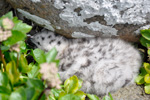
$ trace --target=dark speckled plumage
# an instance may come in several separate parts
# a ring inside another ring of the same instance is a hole
[[[41,31],[38,35],[37,33],[32,40],[32,42],[36,44],[37,47],[47,51],[54,47],[59,51],[57,58],[59,58],[61,62],[60,63],[59,72],[61,76],[61,79],[64,80],[68,78],[73,75],[76,75],[83,80],[83,87],[81,88],[84,92],[97,94],[98,95],[103,95],[116,90],[129,84],[130,84],[134,83],[134,79],[137,75],[139,71],[139,69],[141,65],[141,57],[138,51],[132,46],[130,44],[123,41],[119,39],[104,39],[100,38],[88,39],[67,39],[61,36],[55,36],[54,33],[46,30],[42,32]]]

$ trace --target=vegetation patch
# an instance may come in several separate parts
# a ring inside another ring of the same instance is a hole
[[[63,83],[61,81],[59,77],[58,70],[59,63],[60,61],[56,58],[57,54],[57,50],[54,48],[50,50],[50,51],[46,53],[43,51],[39,49],[35,49],[29,48],[25,42],[27,36],[26,33],[28,33],[32,28],[32,27],[24,23],[16,17],[13,17],[13,16],[12,12],[10,12],[0,18],[0,99],[3,100],[86,100],[84,99],[88,98],[91,100],[100,100],[98,99],[100,98],[95,95],[91,94],[87,94],[79,90],[82,86],[82,80],[78,79],[77,76],[73,76],[68,79]],[[102,100],[113,100],[113,99],[110,93],[109,96],[105,96]],[[27,59],[29,56],[34,59],[30,64]],[[147,78],[149,77],[148,75]]]
[[[143,65],[140,70],[140,73],[136,79],[137,80],[135,80],[138,85],[144,84],[144,87],[145,93],[150,94],[150,29],[144,29],[146,30],[141,30],[141,35],[142,35],[140,39],[141,44],[145,47],[146,47],[147,58],[149,59],[145,60],[147,61],[143,63]]]

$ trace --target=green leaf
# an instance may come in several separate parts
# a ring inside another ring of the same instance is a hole
[[[52,61],[52,62],[56,63],[56,66],[59,66],[60,60],[56,60]]]
[[[9,56],[11,60],[17,61],[17,52],[13,52],[13,51],[9,53]]]
[[[87,94],[87,97],[91,100],[100,100],[99,97],[98,97],[95,95],[91,94]]]
[[[104,96],[102,100],[111,100],[109,96]]]
[[[150,55],[150,49],[147,50],[148,55]]]
[[[150,84],[148,85],[147,85],[144,87],[145,93],[150,94]]]
[[[9,80],[7,74],[3,72],[0,72],[0,86],[2,86],[6,87],[8,84]]]
[[[8,94],[8,95],[12,92],[10,90],[3,86],[0,86],[0,94],[4,93],[2,94]]]
[[[32,28],[32,27],[24,23],[20,20],[17,19],[19,18],[15,17],[14,16],[13,21],[15,25],[12,30],[18,31],[24,34],[28,33]]]
[[[13,61],[12,61],[8,63],[6,67],[6,72],[12,84],[14,84],[18,82],[19,80],[19,78],[20,74],[18,70],[15,62]]]
[[[59,99],[58,98],[61,92],[65,92],[64,91],[63,89],[56,90],[58,89],[51,89],[51,91],[53,94],[55,99]]]
[[[145,75],[144,80],[146,83],[150,83],[150,74],[146,74],[148,75]]]
[[[9,98],[9,100],[27,100],[27,98],[25,90],[23,87],[20,87],[13,92],[11,94]]]
[[[34,50],[33,51],[33,57],[37,63],[38,62],[40,64],[44,63],[45,61],[46,63],[46,58],[44,53],[45,52],[40,49],[36,49]]]
[[[139,85],[144,84],[145,83],[144,78],[144,76],[138,75],[138,77],[136,77],[135,82]]]
[[[78,91],[74,94],[79,97],[80,97],[81,100],[85,100],[86,94],[82,91]]]
[[[80,97],[77,96],[73,94],[65,94],[65,95],[60,97],[58,100],[81,100]]]
[[[26,83],[28,88],[34,88],[35,91],[33,96],[32,99],[33,100],[38,100],[38,98],[43,90],[44,90],[44,85],[42,81],[43,80],[37,79],[28,79]],[[45,95],[45,94],[41,96],[43,97],[39,100],[45,100]]]
[[[23,40],[26,36],[27,35],[23,33],[18,31],[12,30],[11,33],[12,31],[12,36],[7,39],[7,40],[3,42],[6,46],[10,45],[14,45],[15,44],[19,41]]]
[[[36,64],[30,63],[29,66],[30,71],[27,73],[28,77],[31,78],[36,78],[39,73],[39,71],[40,67],[35,65]]]
[[[25,55],[27,51],[27,47],[25,42],[23,41],[19,41],[18,44],[20,45],[20,49],[21,53],[25,53]]]
[[[144,63],[144,67],[146,71],[146,72],[150,74],[150,64],[148,63]]]
[[[107,96],[104,96],[102,100],[113,100],[113,99],[110,93],[109,92],[109,96],[105,95]]]
[[[142,35],[145,39],[150,40],[150,30],[148,29],[144,29],[146,30],[142,30],[140,31]]]
[[[46,58],[46,62],[49,63],[53,62],[55,59],[57,55],[57,51],[56,48],[52,48],[50,51],[45,54]]]
[[[48,100],[57,100],[51,95],[49,95]]]
[[[19,67],[22,73],[27,73],[29,70],[28,63],[26,59],[22,53],[20,56],[19,63]]]
[[[141,37],[140,40],[141,44],[146,47],[147,47],[147,44],[150,44],[150,41],[148,40],[143,37]]]
[[[147,44],[147,48],[150,48],[150,44]]]
[[[0,44],[0,48],[2,51],[6,51],[9,50],[10,47],[8,46],[1,46]]]
[[[9,96],[10,95],[4,94],[0,94],[0,100],[8,100]]]
[[[25,91],[27,95],[27,100],[38,100],[38,99],[40,95],[43,90],[36,89],[35,87],[27,87],[25,90]],[[45,93],[41,98],[40,100],[46,100],[45,97]]]
[[[78,91],[80,89],[78,88],[79,86],[77,75],[76,77],[75,75],[71,77],[65,81],[64,85],[64,89],[66,92],[67,93],[74,93]]]
[[[82,86],[83,81],[80,79],[78,81],[79,86],[78,87],[79,90]]]
[[[67,93],[64,91],[62,91],[59,95],[59,96],[58,100],[62,97],[66,95]]]
[[[25,89],[26,94],[27,96],[27,100],[34,100],[32,99],[35,93],[35,88],[31,87],[29,87]]]
[[[44,88],[44,86],[42,80],[38,79],[28,79],[27,82],[27,86],[30,87],[34,87],[36,89],[43,90]]]
[[[140,74],[141,76],[145,76],[147,73],[144,67],[141,67],[140,70],[141,73]]]
[[[111,94],[112,93],[109,93],[110,99],[111,100],[113,100],[113,98]]]
[[[1,17],[0,19],[6,18],[13,19],[13,14],[11,10],[10,12],[9,12]]]

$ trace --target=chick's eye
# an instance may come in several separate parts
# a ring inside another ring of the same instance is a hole
[[[51,38],[51,35],[49,35],[48,38]]]
[[[62,43],[59,41],[56,43],[59,45]]]

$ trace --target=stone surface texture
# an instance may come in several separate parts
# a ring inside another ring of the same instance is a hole
[[[6,2],[6,0],[0,0],[0,17],[6,13],[12,8],[9,3]]]
[[[65,36],[70,37],[78,38],[85,37],[92,37],[96,36],[109,37],[119,37],[129,41],[138,41],[139,37],[139,30],[145,28],[143,29],[148,28],[150,27],[149,22],[150,24],[150,0],[7,0],[13,7],[17,9],[19,13],[21,13],[27,18],[32,20],[48,29],[56,32]]]
[[[135,84],[133,85],[132,85],[122,88],[116,92],[112,93],[112,96],[114,100],[150,100],[150,95],[145,94],[143,87],[144,86],[138,86]]]

